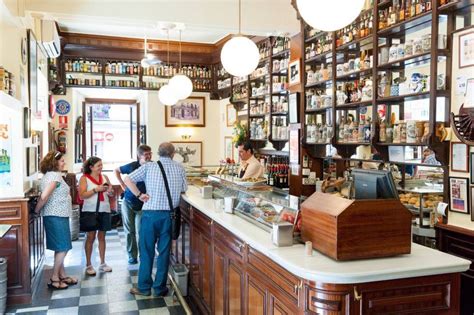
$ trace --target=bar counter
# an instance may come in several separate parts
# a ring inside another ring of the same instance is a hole
[[[303,244],[296,244],[290,247],[277,247],[271,243],[270,233],[237,216],[217,210],[213,199],[202,199],[198,186],[190,186],[181,203],[184,226],[189,225],[189,237],[183,237],[177,242],[182,242],[183,253],[188,245],[190,249],[190,300],[198,306],[196,312],[205,314],[232,313],[232,310],[244,310],[249,314],[272,314],[277,311],[283,314],[323,313],[328,314],[355,314],[401,312],[407,313],[429,311],[438,314],[457,314],[459,310],[459,275],[470,267],[470,261],[412,243],[411,254],[386,258],[338,262],[316,251],[310,256],[305,255]],[[183,262],[188,262],[185,256]]]

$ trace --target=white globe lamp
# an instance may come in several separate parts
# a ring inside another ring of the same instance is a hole
[[[164,105],[169,106],[175,105],[177,103],[178,99],[175,94],[173,89],[169,84],[165,84],[167,85],[162,86],[159,91],[158,94],[159,99]]]
[[[170,80],[168,85],[173,89],[175,96],[179,99],[177,100],[182,100],[188,98],[191,94],[193,90],[193,84],[189,77],[183,74],[177,74]]]
[[[313,0],[297,0],[296,3],[300,14],[307,24],[318,30],[330,32],[338,30],[353,22],[359,15],[363,7],[365,0],[319,0],[321,1]]]
[[[246,76],[253,72],[258,66],[260,56],[258,48],[255,43],[246,37],[241,35],[238,35],[226,42],[221,51],[221,61],[223,66],[227,72],[234,76]]]

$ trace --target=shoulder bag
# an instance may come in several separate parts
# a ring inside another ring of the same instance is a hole
[[[172,200],[168,182],[165,171],[161,162],[159,161],[157,162],[160,168],[163,177],[167,195],[169,205],[170,209],[171,225],[171,236],[172,240],[176,240],[179,238],[181,225],[181,214],[180,209],[179,207],[175,208],[173,208]]]
[[[98,230],[99,226],[99,218],[98,220],[100,203],[99,197],[99,193],[97,193],[97,200],[96,211],[94,212],[85,212],[81,210],[80,217],[80,231],[85,232],[95,231]]]

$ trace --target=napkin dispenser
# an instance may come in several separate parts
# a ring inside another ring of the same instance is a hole
[[[201,189],[202,198],[205,199],[212,199],[213,186],[203,186]]]
[[[281,221],[283,222],[273,223],[272,236],[272,240],[273,244],[279,247],[288,246],[292,246],[293,244],[293,224],[290,223],[285,221]]]
[[[227,213],[233,214],[234,210],[235,197],[224,197],[224,212]]]

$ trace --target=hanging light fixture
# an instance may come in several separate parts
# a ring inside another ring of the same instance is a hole
[[[355,20],[359,15],[363,7],[365,0],[331,0],[326,1],[304,0],[295,0],[300,14],[307,24],[308,24],[314,28],[323,31],[336,31],[346,26]]]
[[[178,100],[178,98],[173,88],[168,83],[160,88],[158,95],[159,99],[164,105],[169,106],[175,105]],[[169,27],[167,30],[167,52],[168,66],[170,65],[169,56]]]
[[[144,42],[144,56],[141,60],[141,65],[143,68],[147,68],[153,65],[155,65],[161,63],[161,61],[152,54],[149,54],[147,50],[148,49],[147,44],[147,36],[145,33]]]
[[[225,43],[221,51],[221,62],[226,71],[232,75],[237,76],[244,76],[248,75],[255,70],[258,65],[260,56],[259,51],[255,43],[248,38],[242,35],[241,30],[241,0],[239,0],[239,31],[237,35]]]
[[[182,53],[181,46],[181,29],[179,29],[179,69],[177,74],[169,81],[169,85],[171,86],[174,91],[174,93],[178,99],[178,100],[182,100],[188,98],[191,94],[193,90],[193,84],[189,77],[182,73],[181,58]]]

